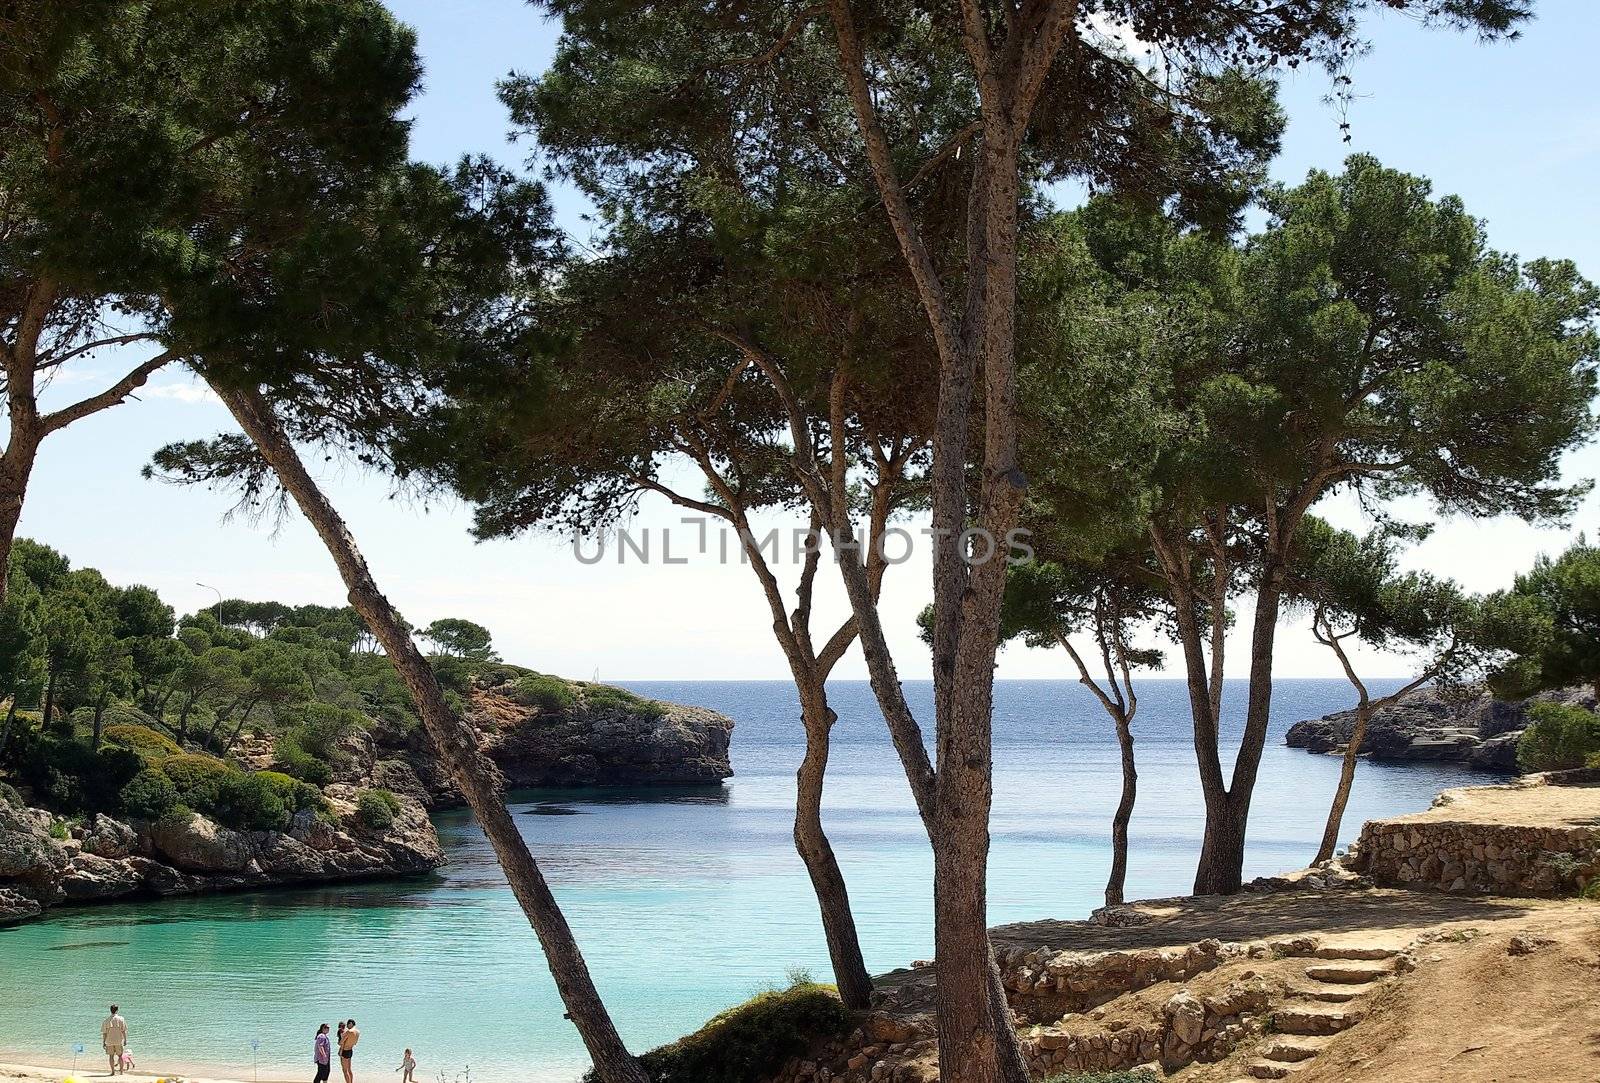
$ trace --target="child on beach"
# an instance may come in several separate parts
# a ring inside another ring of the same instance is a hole
[[[125,1047],[121,1056],[121,1070],[125,1073],[134,1069],[135,1063],[131,1047]]]
[[[412,1054],[412,1050],[408,1047],[404,1052],[402,1063],[396,1070],[402,1072],[402,1083],[413,1083],[413,1073],[416,1066],[416,1062]]]

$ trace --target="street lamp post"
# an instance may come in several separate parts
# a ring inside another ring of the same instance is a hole
[[[217,598],[216,602],[213,608],[213,616],[220,625],[220,608],[223,600],[222,593],[215,587],[202,583],[196,582],[195,585],[211,591],[216,594]]]

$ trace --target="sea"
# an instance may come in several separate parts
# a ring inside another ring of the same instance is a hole
[[[418,1080],[440,1083],[570,1083],[587,1068],[582,1045],[561,1007],[537,943],[470,815],[449,811],[434,818],[450,864],[420,879],[63,909],[48,919],[0,931],[0,1059],[103,1070],[97,1027],[111,1001],[121,1006],[140,1071],[266,1080],[311,1078],[311,1040],[318,1023],[357,1018],[363,1037],[355,1063],[357,1082],[393,1079],[405,1048],[414,1050]],[[787,682],[621,682],[643,695],[710,708],[734,718],[731,780],[711,788],[518,791],[510,796],[518,822],[577,934],[594,979],[629,1045],[638,1052],[676,1038],[722,1009],[802,974],[831,979],[815,903],[791,838],[795,770],[803,748],[797,697]],[[1100,903],[1110,858],[1108,823],[1121,785],[1114,731],[1088,690],[1068,681],[998,681],[995,696],[995,793],[989,885],[991,922],[1084,917]],[[931,955],[931,862],[927,840],[868,684],[840,680],[829,687],[838,716],[825,795],[824,821],[845,874],[868,966],[879,973]],[[1135,723],[1140,794],[1131,829],[1128,898],[1184,894],[1192,881],[1203,820],[1184,684],[1176,680],[1145,680]],[[1282,735],[1292,722],[1350,706],[1351,689],[1339,680],[1279,680],[1250,823],[1246,876],[1301,868],[1313,857],[1337,776],[1338,759],[1286,748]],[[1422,810],[1439,789],[1489,780],[1454,765],[1361,763],[1343,830],[1347,842],[1366,819]],[[923,719],[932,718],[932,684],[907,681],[908,697]],[[1243,682],[1230,682],[1225,692],[1233,715],[1242,710]]]

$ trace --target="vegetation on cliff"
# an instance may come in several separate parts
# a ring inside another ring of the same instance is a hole
[[[282,830],[297,811],[324,809],[321,786],[358,776],[373,765],[352,763],[353,749],[373,730],[399,751],[415,743],[419,726],[412,700],[353,609],[226,599],[181,619],[147,586],[114,586],[92,568],[73,569],[65,556],[25,538],[14,543],[9,595],[0,610],[0,672],[9,680],[0,770],[41,806],[66,815],[110,814],[152,820],[194,811],[236,829]],[[619,688],[563,680],[497,661],[487,629],[459,618],[433,622],[422,634],[440,648],[430,662],[455,709],[465,711],[480,688],[502,689],[514,701],[548,714],[612,712],[656,722],[667,707]],[[362,820],[377,828],[388,809],[381,788],[372,788],[358,802]]]

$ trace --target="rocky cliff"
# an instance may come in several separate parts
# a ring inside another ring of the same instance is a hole
[[[1379,761],[1442,761],[1463,763],[1480,770],[1517,773],[1516,745],[1528,723],[1527,708],[1536,702],[1551,701],[1593,708],[1596,700],[1589,689],[1572,689],[1546,693],[1521,701],[1501,701],[1484,692],[1446,692],[1424,688],[1399,703],[1374,712],[1359,752]],[[1286,735],[1286,745],[1319,753],[1342,752],[1353,733],[1356,711],[1348,710],[1293,724]]]
[[[627,698],[544,706],[518,702],[510,685],[486,684],[470,691],[465,717],[479,731],[486,752],[501,771],[506,788],[597,786],[715,785],[732,775],[728,752],[734,723],[725,716],[703,708]],[[342,777],[352,783],[382,787],[411,796],[432,810],[460,806],[461,798],[447,776],[425,731],[415,728],[403,731],[381,726],[352,740]]]
[[[421,803],[401,795],[392,822],[381,828],[370,828],[357,813],[355,788],[335,783],[324,791],[329,811],[320,816],[308,811],[297,813],[286,831],[237,831],[192,812],[156,823],[120,820],[101,814],[76,825],[41,809],[19,805],[0,794],[0,924],[27,919],[52,906],[124,898],[179,895],[391,876],[429,871],[446,862],[437,837]]]

